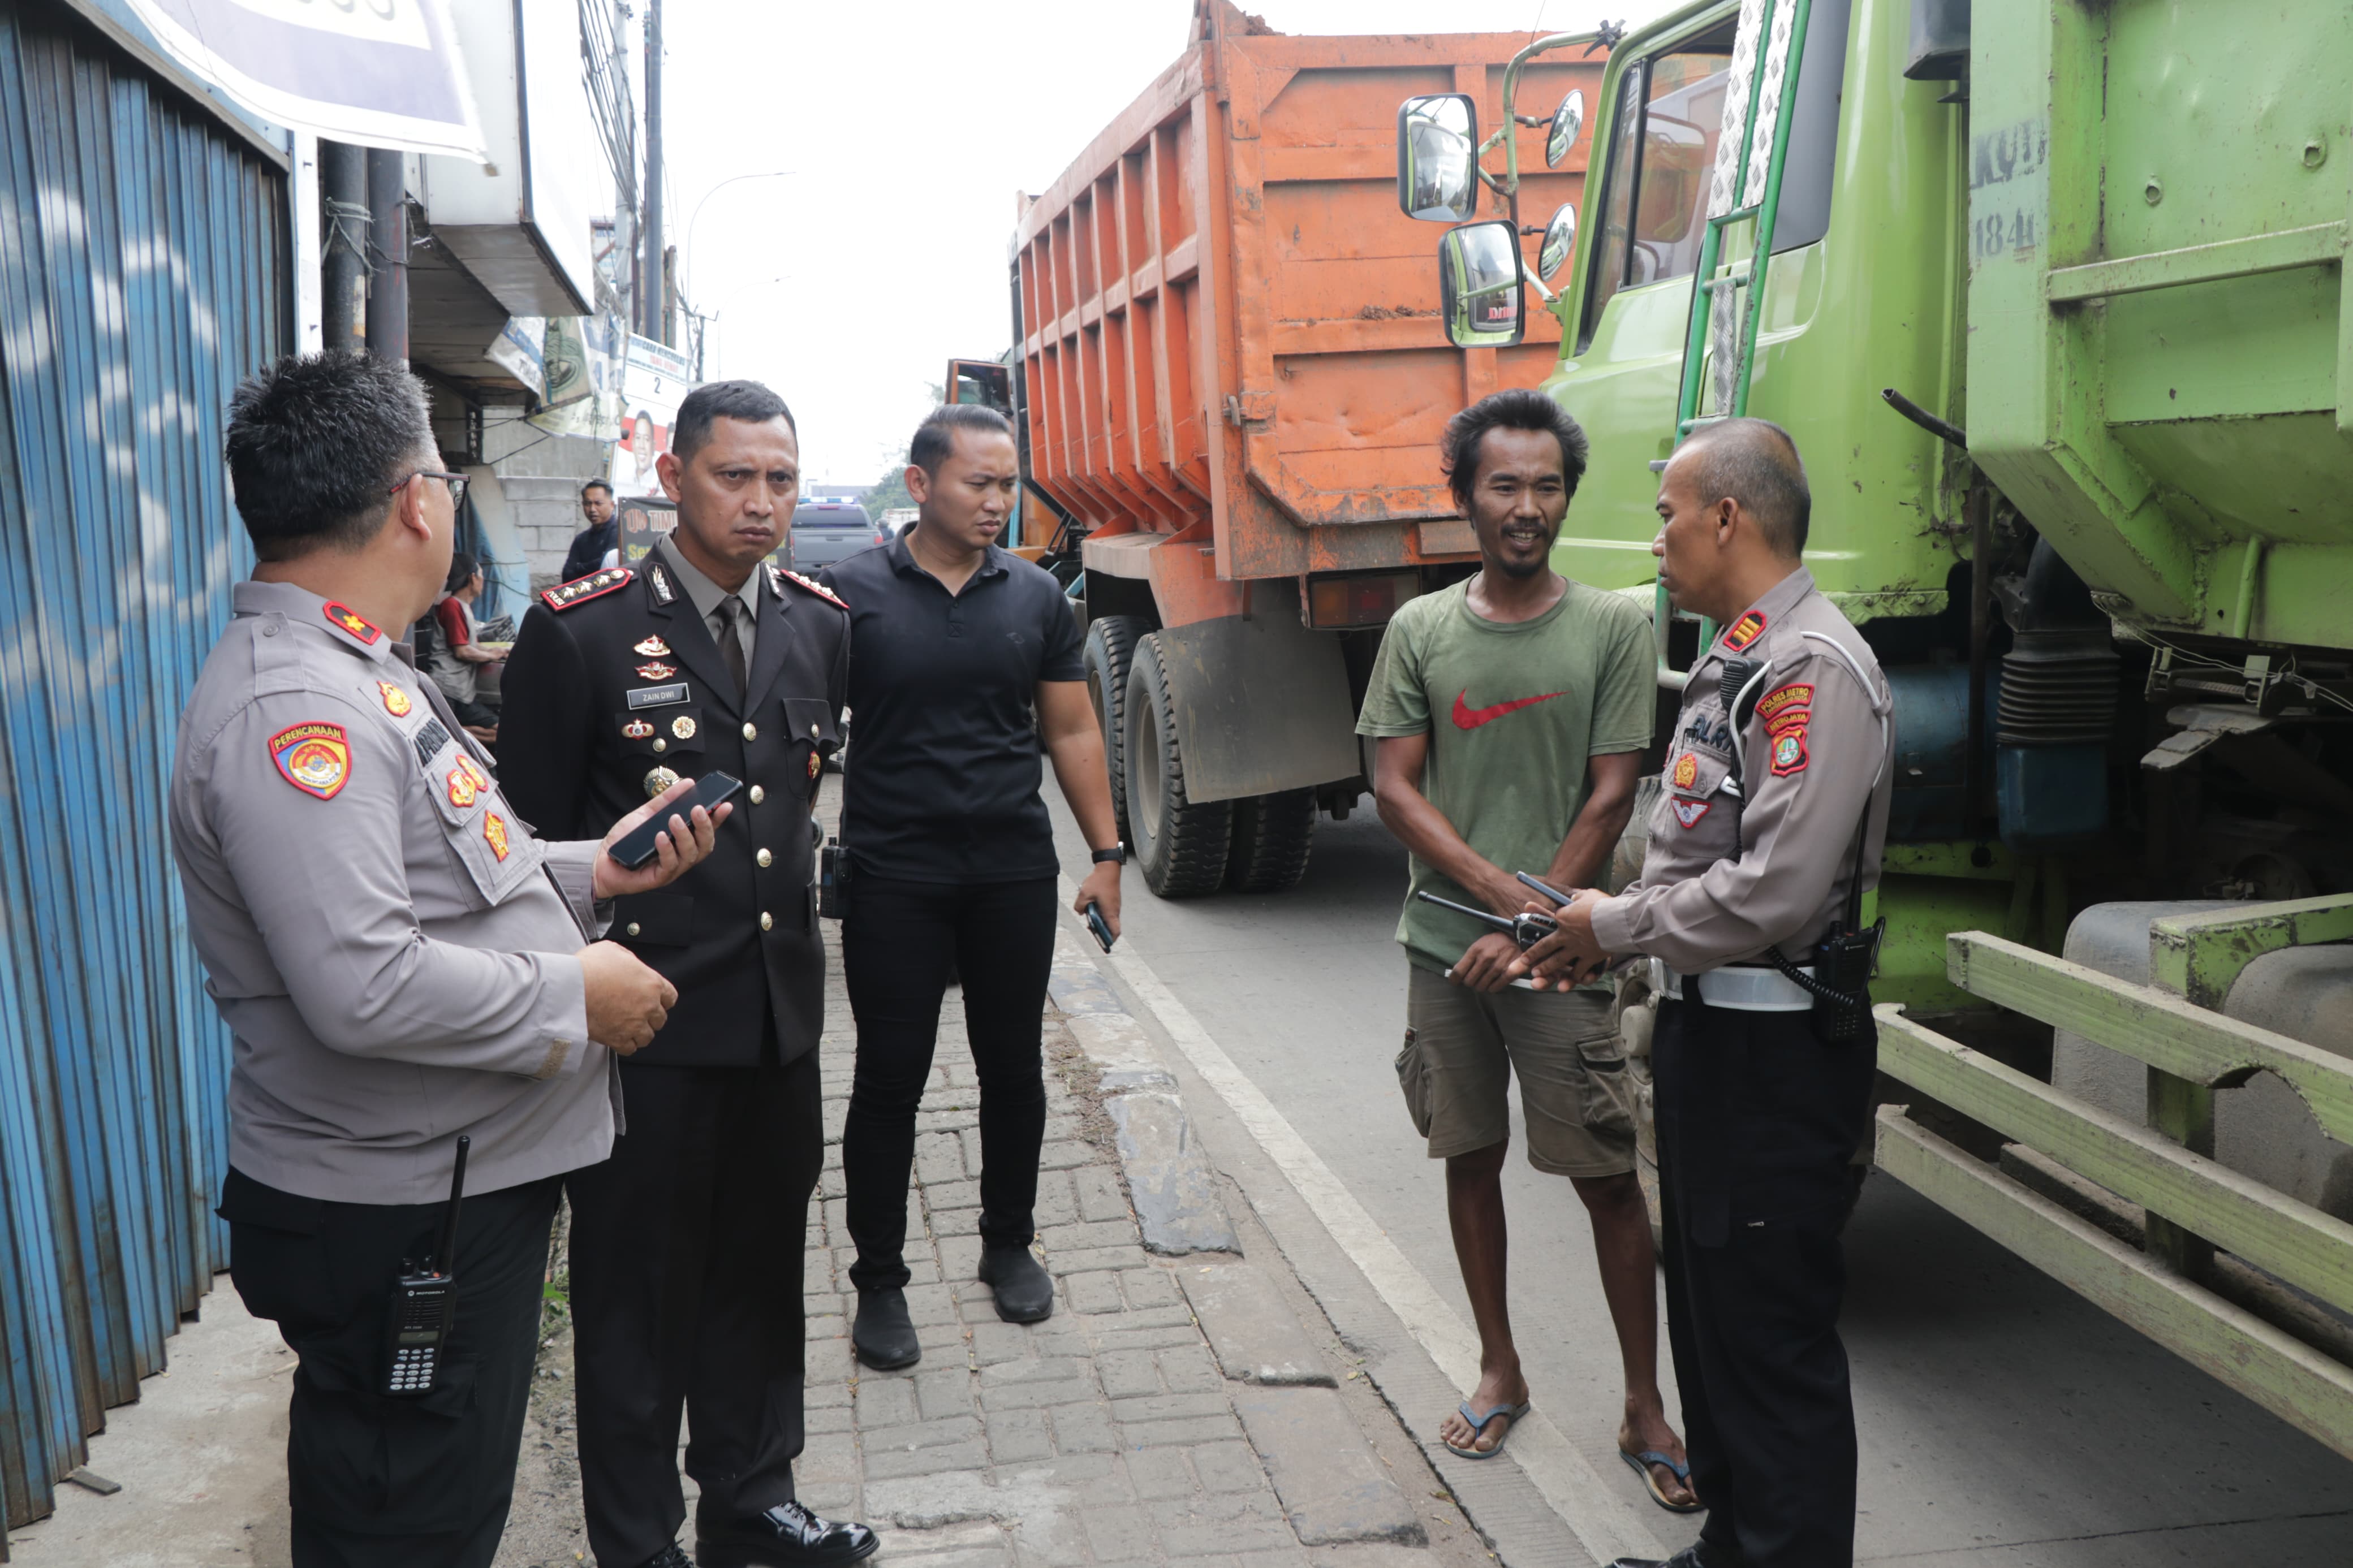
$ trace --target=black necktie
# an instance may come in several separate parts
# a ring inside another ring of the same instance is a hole
[[[721,624],[719,640],[723,659],[734,684],[735,694],[741,701],[745,695],[748,679],[740,626],[745,612],[741,599],[731,594],[723,599],[716,612]]]

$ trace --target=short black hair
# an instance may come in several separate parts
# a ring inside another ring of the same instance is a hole
[[[1011,437],[1014,433],[1010,421],[1002,414],[983,405],[948,404],[935,408],[919,426],[909,446],[908,462],[934,477],[941,464],[953,453],[955,433],[959,430]]]
[[[1727,499],[1737,500],[1778,554],[1794,560],[1801,557],[1810,533],[1810,489],[1794,438],[1779,425],[1761,418],[1741,417],[1703,426],[1685,441],[1683,450],[1690,452],[1690,481],[1703,504]]]
[[[691,390],[681,405],[670,426],[670,451],[684,463],[708,440],[713,420],[723,417],[758,425],[781,416],[797,437],[797,424],[784,400],[765,384],[749,379],[707,383]]]
[[[224,446],[235,502],[260,560],[288,560],[316,549],[357,550],[372,541],[392,512],[389,490],[408,474],[438,462],[423,382],[394,361],[343,351],[286,357],[241,382],[233,396]]]
[[[450,568],[445,583],[445,595],[453,595],[466,587],[475,574],[482,569],[477,558],[467,551],[453,552]]]
[[[1464,519],[1470,518],[1483,441],[1489,432],[1500,428],[1552,434],[1560,447],[1567,497],[1573,500],[1588,463],[1588,441],[1578,422],[1549,397],[1533,389],[1519,388],[1494,393],[1456,414],[1447,424],[1440,441],[1441,464],[1458,508]]]
[[[584,500],[591,490],[603,490],[610,500],[615,493],[611,485],[602,479],[591,479],[581,487],[580,495]]]

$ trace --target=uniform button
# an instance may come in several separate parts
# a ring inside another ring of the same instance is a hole
[[[632,921],[627,926],[627,934],[630,937],[635,938],[640,934],[641,928],[639,923]]]
[[[816,723],[812,723],[810,732],[813,739],[819,735],[819,728]]]
[[[652,743],[652,750],[658,753],[666,751],[666,741],[657,737]]]
[[[762,803],[765,797],[765,791],[763,786],[755,784],[750,787],[749,797],[752,804],[756,805]]]
[[[742,730],[743,738],[748,742],[755,741],[757,737],[757,729],[754,723],[745,722]]]
[[[769,849],[760,848],[755,857],[756,863],[761,868],[765,868],[771,866],[773,858]]]
[[[771,931],[774,923],[772,915],[768,912],[763,911],[760,916],[760,925],[763,931]]]

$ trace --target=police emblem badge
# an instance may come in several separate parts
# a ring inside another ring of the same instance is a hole
[[[450,770],[446,778],[447,795],[452,805],[461,810],[469,808],[478,800],[478,789],[468,770],[461,766]]]
[[[290,726],[272,736],[268,743],[274,763],[283,777],[297,789],[322,800],[332,800],[349,780],[351,757],[346,730],[341,725],[326,721],[311,721]]]
[[[1707,801],[1692,801],[1675,800],[1671,803],[1673,814],[1682,826],[1686,829],[1693,827],[1707,814],[1714,803]]]
[[[511,847],[507,826],[502,818],[495,813],[486,813],[483,824],[483,834],[497,860],[501,862],[509,857]]]
[[[673,719],[670,727],[672,736],[681,741],[693,738],[697,732],[696,720],[689,716],[681,715]]]
[[[821,758],[813,751],[807,761],[807,772],[809,779],[814,780],[818,777],[821,768]]]
[[[1799,726],[1779,735],[1773,744],[1771,773],[1776,776],[1788,776],[1803,770],[1808,763],[1804,726]]]
[[[621,731],[627,739],[639,740],[653,736],[655,726],[640,719],[632,719],[624,724]]]
[[[672,649],[658,636],[652,636],[634,645],[633,651],[645,658],[658,658],[670,655]]]
[[[458,764],[470,780],[479,791],[487,792],[491,787],[491,778],[471,757],[461,753],[458,760]]]
[[[1672,765],[1670,781],[1676,788],[1691,788],[1695,784],[1698,769],[1696,756],[1689,752],[1678,757]]]
[[[648,773],[644,778],[644,786],[649,798],[657,797],[680,781],[681,775],[666,766],[658,766]]]
[[[659,661],[654,661],[637,667],[637,674],[640,679],[649,681],[663,681],[678,672],[675,667]]]
[[[405,690],[395,683],[378,680],[377,685],[385,708],[395,718],[406,718],[413,710],[412,700]]]

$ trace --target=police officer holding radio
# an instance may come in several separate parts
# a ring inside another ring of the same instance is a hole
[[[1593,971],[1611,955],[1647,954],[1660,1005],[1652,1056],[1665,1234],[1668,1320],[1694,1488],[1711,1510],[1700,1538],[1665,1568],[1831,1568],[1852,1561],[1857,1454],[1847,1363],[1835,1327],[1844,1280],[1839,1235],[1850,1201],[1850,1160],[1865,1132],[1875,1055],[1866,984],[1876,933],[1858,931],[1861,895],[1876,883],[1893,780],[1892,698],[1871,649],[1800,564],[1811,504],[1801,463],[1788,433],[1764,420],[1738,419],[1702,428],[1669,461],[1658,496],[1660,574],[1676,605],[1725,626],[1690,675],[1640,879],[1614,899],[1586,889],[1556,911],[1561,929],[1513,964],[1546,984]],[[1614,1568],[1662,1568],[1623,1558]]]
[[[658,475],[677,507],[676,529],[633,570],[609,567],[546,592],[524,622],[503,683],[502,779],[519,811],[555,831],[593,831],[681,779],[725,773],[745,784],[710,861],[665,892],[619,900],[613,935],[680,989],[669,1023],[623,1074],[625,1123],[611,1159],[568,1182],[583,1491],[590,1542],[601,1568],[683,1568],[675,1538],[685,1516],[675,1451],[683,1407],[691,1431],[685,1468],[699,1482],[696,1558],[708,1568],[853,1562],[876,1549],[871,1531],[818,1518],[795,1500],[790,1464],[803,1447],[802,1234],[824,1147],[818,1060],[824,962],[814,910],[811,811],[823,757],[837,748],[849,667],[849,616],[828,591],[767,563],[789,526],[800,479],[796,428],[784,402],[761,384],[734,380],[699,386],[682,402]]]
[[[218,1212],[230,1226],[234,1283],[249,1312],[274,1321],[297,1357],[286,1447],[296,1568],[488,1567],[504,1527],[535,1352],[550,1226],[565,1174],[603,1160],[612,1143],[617,1088],[612,1061],[651,1039],[678,994],[658,973],[599,934],[606,901],[649,894],[706,855],[733,808],[671,816],[653,861],[625,868],[605,847],[655,812],[687,811],[675,790],[599,826],[607,842],[541,842],[492,780],[489,758],[393,634],[427,613],[448,572],[461,475],[441,472],[420,383],[393,362],[336,353],[285,359],[238,387],[225,443],[236,502],[259,559],[182,716],[170,801],[172,842],[208,989],[235,1039],[228,1090],[229,1169]],[[448,1197],[465,1160],[463,1204]]]

